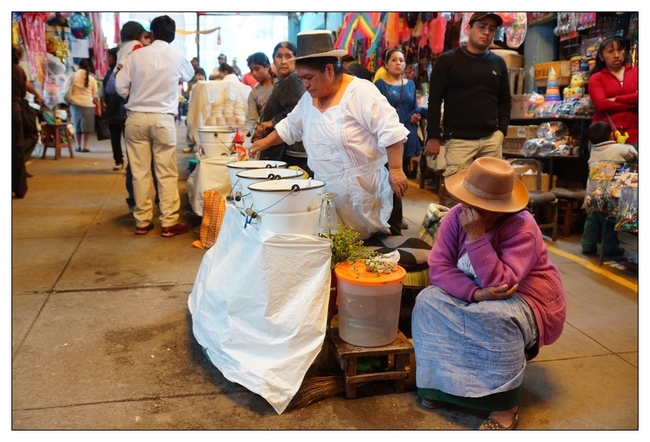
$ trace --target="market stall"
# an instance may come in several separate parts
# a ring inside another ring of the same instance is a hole
[[[49,12],[13,12],[12,17],[12,43],[24,49],[23,68],[32,82],[42,93],[47,114],[52,116],[53,122],[57,117],[55,111],[58,107],[67,108],[64,98],[64,85],[68,77],[74,70],[75,61],[85,58],[90,59],[96,76],[101,79],[108,68],[105,39],[102,31],[100,13],[96,12],[75,12],[71,13]]]

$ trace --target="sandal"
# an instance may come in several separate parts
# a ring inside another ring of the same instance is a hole
[[[82,152],[89,153],[90,151],[89,149],[85,148],[80,151]]]
[[[136,227],[135,232],[136,235],[144,235],[148,233],[149,231],[153,230],[154,226],[153,223],[151,223],[143,227]]]
[[[502,424],[493,418],[489,417],[480,425],[479,430],[512,430],[516,429],[519,420],[518,413],[516,413],[512,422],[507,428]]]

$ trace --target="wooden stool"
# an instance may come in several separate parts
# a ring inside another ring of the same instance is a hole
[[[554,187],[551,192],[555,194],[558,200],[558,221],[558,229],[560,234],[565,237],[571,236],[572,230],[573,223],[580,221],[584,222],[586,216],[582,207],[586,194],[586,189]]]
[[[389,345],[378,347],[361,347],[350,344],[344,341],[339,337],[337,328],[330,328],[329,333],[334,346],[336,358],[344,372],[345,386],[345,394],[347,398],[355,398],[359,386],[368,382],[391,380],[395,382],[395,393],[403,393],[405,389],[405,381],[411,374],[408,366],[409,356],[414,354],[413,346],[409,340],[404,336],[402,332],[398,331],[396,340]],[[386,370],[378,373],[357,373],[357,366],[358,358],[369,356],[388,356],[388,366]]]
[[[47,148],[51,147],[55,149],[55,160],[59,159],[61,155],[61,149],[67,147],[71,158],[74,158],[71,142],[71,135],[68,130],[67,125],[69,123],[44,123],[42,126],[42,134],[43,150],[42,159],[46,157]]]

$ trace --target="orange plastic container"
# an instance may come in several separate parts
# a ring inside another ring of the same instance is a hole
[[[397,337],[403,280],[406,275],[406,271],[398,265],[392,273],[378,275],[368,270],[362,260],[353,265],[348,262],[338,264],[335,268],[337,283],[339,335],[343,340],[351,344],[364,347],[376,347],[391,344]]]

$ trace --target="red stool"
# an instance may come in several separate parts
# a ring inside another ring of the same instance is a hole
[[[61,149],[67,147],[71,158],[74,158],[71,142],[71,135],[67,127],[67,123],[44,123],[42,126],[42,134],[43,150],[42,159],[46,157],[47,148],[51,147],[55,149],[55,160],[59,159],[61,155]]]

